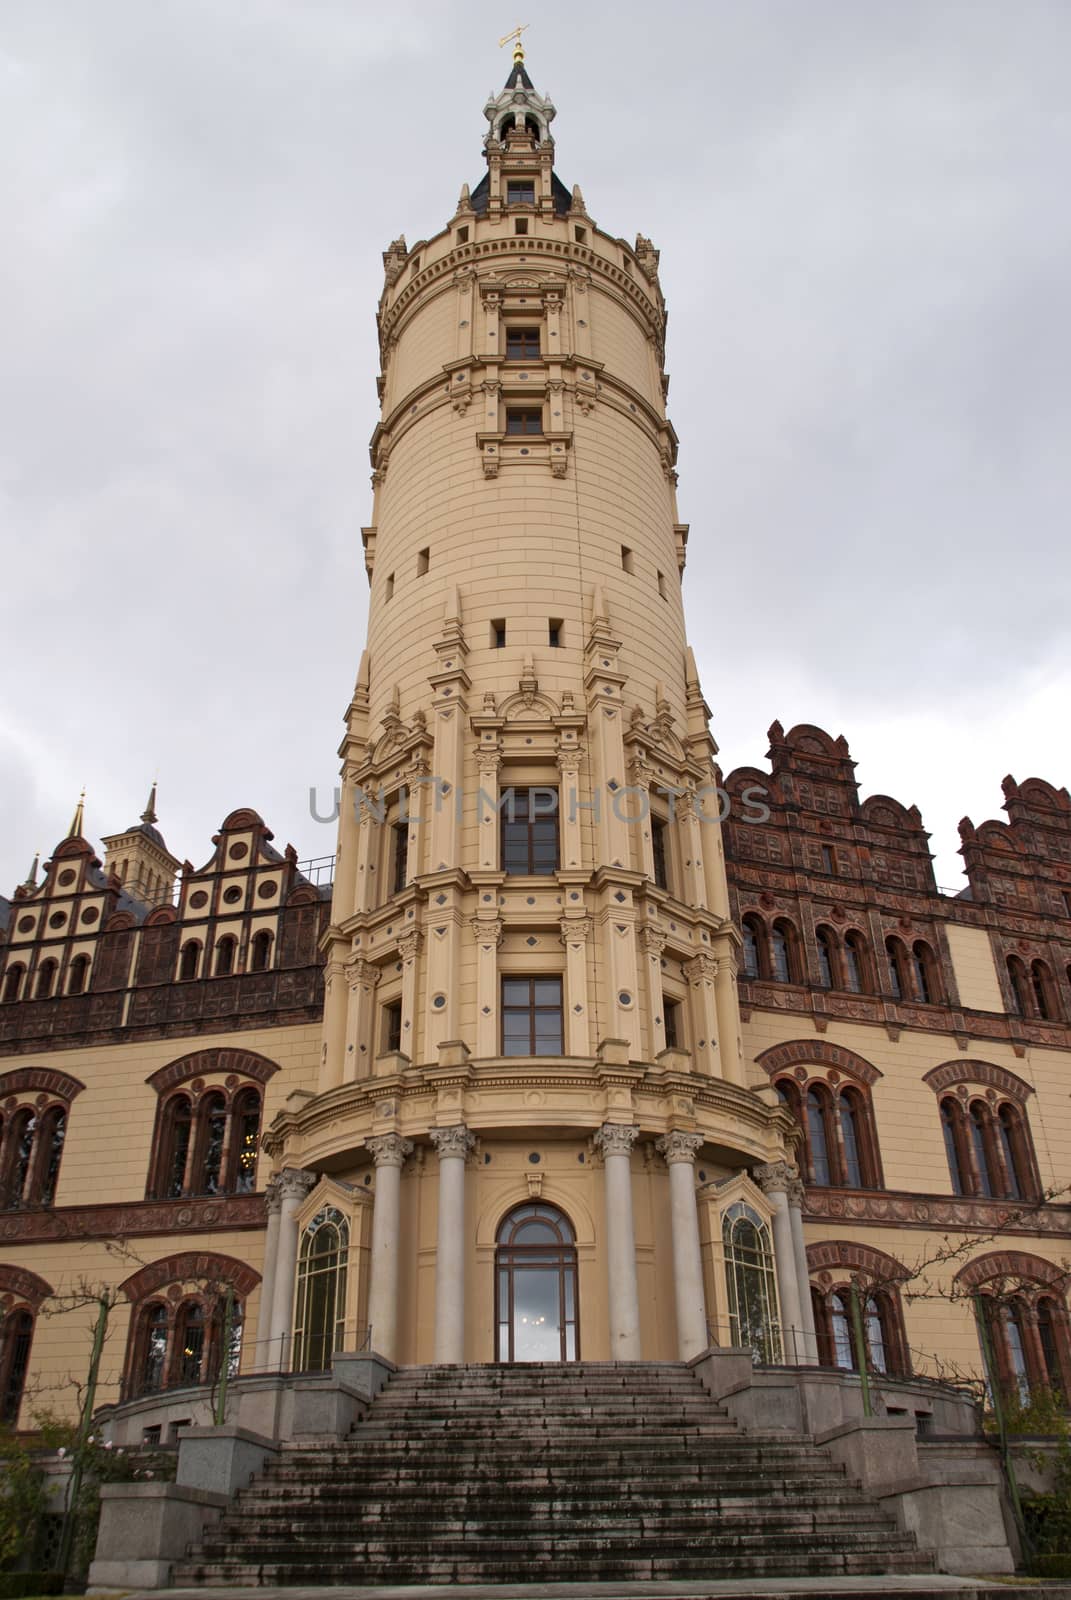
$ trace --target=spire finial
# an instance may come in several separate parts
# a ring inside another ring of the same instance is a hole
[[[25,887],[30,888],[37,888],[37,879],[40,857],[40,850],[35,852],[32,864],[25,882]]]
[[[157,780],[154,778],[151,788],[146,808],[141,815],[141,821],[147,824],[153,824],[158,820],[156,811],[157,795]]]
[[[530,26],[526,24],[518,26],[504,37],[499,40],[499,48],[503,47],[512,41],[514,45],[513,52],[513,63],[524,63],[524,50],[521,35]]]
[[[84,811],[85,789],[83,786],[66,838],[81,838],[84,825]]]

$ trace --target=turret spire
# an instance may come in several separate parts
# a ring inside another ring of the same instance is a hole
[[[40,857],[40,852],[38,849],[35,853],[31,867],[25,881],[25,887],[31,889],[37,887],[37,879]]]
[[[83,834],[85,789],[83,788],[74,812],[71,823],[66,836],[68,838],[81,838]]]
[[[149,824],[153,824],[158,820],[156,811],[157,795],[157,780],[153,780],[146,808],[141,815],[140,821]]]

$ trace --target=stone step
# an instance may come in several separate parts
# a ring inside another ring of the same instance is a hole
[[[270,1536],[254,1540],[205,1540],[205,1556],[257,1557],[267,1563],[313,1557],[328,1567],[353,1559],[412,1559],[429,1550],[429,1541],[416,1532],[410,1536],[317,1538],[311,1533],[292,1537]],[[643,1534],[642,1554],[647,1558],[676,1553],[748,1556],[770,1550],[769,1540],[761,1529],[749,1532],[685,1531],[672,1536],[657,1530]],[[777,1537],[778,1552],[788,1554],[820,1548],[825,1554],[903,1551],[907,1545],[903,1534],[890,1528],[842,1533],[823,1531],[819,1542],[813,1530],[783,1531]],[[631,1554],[636,1548],[636,1531],[629,1527],[595,1533],[555,1533],[551,1539],[525,1541],[525,1548],[532,1556],[585,1559],[605,1553]],[[431,1547],[437,1557],[505,1559],[518,1553],[518,1539],[485,1535],[474,1539],[470,1536],[442,1536]]]
[[[455,1473],[461,1470],[510,1472],[571,1471],[582,1477],[631,1467],[679,1469],[685,1478],[692,1473],[728,1471],[738,1466],[758,1473],[777,1467],[807,1476],[813,1471],[837,1472],[834,1463],[808,1462],[806,1453],[749,1453],[698,1449],[701,1441],[680,1436],[680,1441],[647,1451],[588,1442],[583,1455],[549,1440],[539,1448],[538,1457],[532,1451],[498,1448],[459,1441],[445,1449],[443,1441],[412,1440],[407,1446],[372,1440],[357,1459],[304,1470],[289,1463],[275,1465],[270,1474],[274,1479],[306,1482],[329,1481],[347,1473],[364,1477],[386,1469],[417,1470],[439,1474],[448,1468]]]
[[[556,1493],[536,1491],[529,1495],[510,1493],[497,1502],[468,1486],[459,1489],[445,1486],[433,1495],[416,1496],[411,1484],[378,1486],[362,1497],[314,1497],[318,1516],[325,1518],[410,1515],[424,1518],[430,1514],[462,1516],[494,1515],[498,1505],[506,1508],[523,1507],[525,1517],[561,1516],[573,1510],[587,1519],[605,1514],[658,1516],[693,1511],[702,1516],[746,1514],[759,1505],[764,1514],[776,1515],[794,1511],[810,1515],[838,1507],[845,1516],[873,1515],[873,1503],[857,1491],[855,1500],[843,1489],[799,1488],[795,1483],[778,1492],[763,1484],[761,1498],[753,1490],[736,1494],[713,1488],[701,1494],[674,1493],[671,1484],[660,1494],[645,1483],[633,1490],[586,1489],[579,1487]],[[240,1491],[236,1505],[242,1517],[294,1516],[296,1508],[307,1509],[308,1502],[291,1495],[275,1494],[257,1487]]]

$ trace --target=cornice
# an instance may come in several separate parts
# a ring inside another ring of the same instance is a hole
[[[51,1242],[144,1237],[168,1234],[213,1233],[262,1228],[267,1224],[264,1198],[260,1194],[214,1198],[110,1203],[0,1213],[0,1240],[5,1248]]]
[[[980,1197],[946,1196],[899,1191],[820,1188],[808,1185],[805,1189],[803,1212],[805,1221],[836,1222],[927,1231],[953,1229],[964,1232],[1071,1237],[1071,1205],[1041,1204],[1037,1206],[1019,1201],[997,1201]]]

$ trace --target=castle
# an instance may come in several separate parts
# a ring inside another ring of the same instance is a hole
[[[69,1407],[68,1373],[85,1370],[94,1307],[45,1319],[41,1307],[78,1281],[116,1293],[98,1398],[140,1436],[162,1438],[219,1376],[324,1371],[338,1352],[370,1351],[394,1364],[692,1360],[712,1346],[750,1349],[759,1367],[825,1367],[901,1379],[982,1373],[972,1295],[991,1295],[995,1358],[1009,1389],[1071,1388],[1065,1257],[1071,1229],[1071,796],[1038,778],[1003,782],[1007,822],[961,823],[967,887],[956,896],[937,889],[920,813],[883,794],[861,800],[847,743],[815,727],[770,728],[770,768],[721,772],[686,628],[682,584],[689,535],[677,509],[677,440],[665,410],[665,309],[654,245],[609,237],[555,172],[551,105],[518,61],[488,106],[487,171],[437,234],[385,250],[371,520],[362,532],[371,599],[368,639],[345,716],[337,857],[310,868],[249,807],[230,811],[197,867],[167,849],[152,796],[138,823],[93,845],[80,803],[67,836],[0,908],[0,1254],[2,1419],[30,1428],[35,1403]]]

